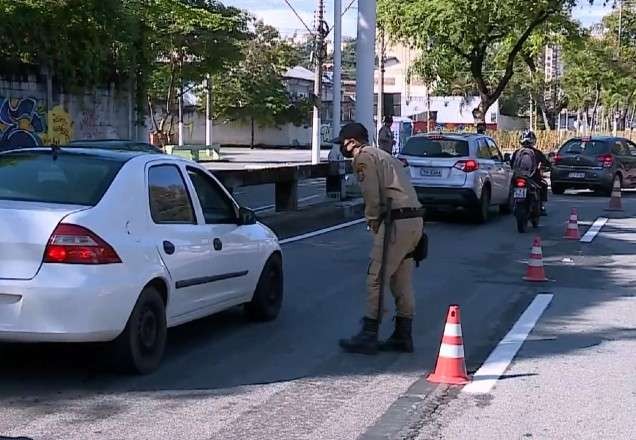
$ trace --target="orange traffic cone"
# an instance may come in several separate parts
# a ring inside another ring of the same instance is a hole
[[[527,274],[523,279],[527,281],[536,282],[543,282],[548,281],[544,271],[543,262],[543,258],[541,244],[541,240],[539,236],[534,239],[531,252],[528,262]]]
[[[578,217],[577,213],[576,208],[572,208],[568,223],[564,237],[565,239],[574,240],[580,240],[580,235],[578,225]]]
[[[615,179],[608,208],[606,208],[606,211],[623,211],[622,200],[622,193],[619,179]]]
[[[450,305],[448,313],[445,328],[442,340],[434,373],[430,374],[427,378],[428,382],[458,385],[462,385],[470,382],[466,369],[464,357],[464,352],[462,334],[460,319],[460,309],[458,305]]]

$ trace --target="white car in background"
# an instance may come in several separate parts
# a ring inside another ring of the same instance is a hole
[[[409,138],[399,155],[399,159],[409,167],[412,182],[423,205],[432,208],[464,208],[469,210],[477,222],[484,222],[488,219],[491,206],[499,206],[503,213],[510,213],[513,202],[511,188],[513,172],[493,139],[485,135],[470,133],[437,133],[433,134],[419,134]]]
[[[167,329],[243,303],[250,316],[258,320],[275,320],[281,307],[283,294],[282,254],[277,238],[272,231],[257,222],[254,213],[239,206],[229,194],[209,172],[194,163],[169,156],[90,149],[50,149],[38,148],[0,153],[0,341],[21,342],[88,342],[111,341],[115,359],[130,372],[149,373],[159,366],[166,342]]]

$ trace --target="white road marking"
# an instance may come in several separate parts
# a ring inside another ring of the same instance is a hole
[[[360,219],[327,228],[308,233],[294,237],[292,237],[278,241],[281,245],[295,242],[321,235],[331,232],[349,227],[360,224],[366,221],[366,218]]]
[[[541,316],[554,297],[554,294],[538,294],[509,332],[500,342],[477,372],[474,374],[472,382],[464,387],[462,391],[471,394],[486,394],[493,388],[497,381],[504,373],[512,361]]]
[[[254,209],[255,212],[261,212],[273,209],[276,207],[273,203],[272,205],[268,205],[260,207]],[[302,202],[322,197],[322,195],[313,195],[311,196],[310,196],[298,199],[298,202]]]
[[[608,222],[608,218],[602,217],[598,217],[594,222],[585,234],[581,237],[580,242],[587,243],[591,243],[601,230],[603,226]]]

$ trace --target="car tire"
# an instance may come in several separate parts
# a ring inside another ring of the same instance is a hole
[[[514,206],[514,201],[512,187],[511,187],[508,198],[507,202],[504,204],[500,205],[500,214],[504,215],[508,215],[512,213]]]
[[[482,191],[478,206],[474,212],[474,218],[476,222],[480,224],[487,222],[489,217],[490,207],[490,187],[485,186]]]
[[[552,187],[552,193],[555,195],[560,195],[564,194],[566,188],[563,185],[559,184],[554,184],[553,182]]]
[[[270,321],[276,319],[282,306],[283,296],[283,278],[282,261],[280,256],[276,254],[269,258],[264,267],[260,277],[253,297],[251,301],[245,305],[246,311],[250,319],[256,321]]]
[[[160,365],[165,349],[167,337],[167,324],[164,300],[159,292],[153,287],[146,287],[140,295],[132,311],[125,328],[121,335],[113,341],[114,356],[112,361],[117,362],[116,368],[126,372],[140,374],[148,374],[156,370]]]

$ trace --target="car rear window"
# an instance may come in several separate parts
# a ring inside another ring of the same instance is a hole
[[[19,151],[0,155],[0,200],[9,200],[90,206],[94,206],[99,202],[121,168],[125,162],[117,159],[87,155],[67,154],[60,152],[55,159],[51,151]]]
[[[403,154],[413,156],[441,158],[449,158],[469,156],[469,149],[468,142],[461,140],[442,138],[412,137],[407,142],[401,153]]]
[[[602,154],[610,152],[610,145],[604,141],[594,140],[585,141],[583,140],[570,140],[560,149],[559,154],[564,155],[570,154],[571,155],[580,154],[586,156],[591,156],[595,157]]]

